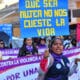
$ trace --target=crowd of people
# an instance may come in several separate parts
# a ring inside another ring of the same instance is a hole
[[[38,80],[68,80],[68,77],[74,73],[77,67],[78,60],[79,62],[80,60],[79,58],[77,58],[74,60],[74,64],[71,70],[70,66],[70,62],[67,57],[63,55],[63,53],[64,55],[63,50],[66,49],[77,47],[77,43],[76,39],[74,39],[70,36],[65,37],[59,36],[58,37],[42,38],[34,38],[36,39],[28,38],[24,38],[22,47],[19,49],[18,57],[21,57],[33,55],[37,55],[44,54],[44,56],[40,63],[40,67],[39,72]],[[0,49],[5,49],[9,47],[6,47],[4,41],[2,40],[0,40]],[[44,64],[45,62],[46,60],[46,64]]]
[[[18,57],[20,57],[31,54],[40,54],[44,53],[44,51],[48,48],[50,48],[51,41],[56,37],[50,37],[42,38],[44,37],[40,38],[24,38],[22,47],[20,48]],[[77,44],[78,46],[76,39],[73,39],[72,36],[63,36],[65,37],[61,36],[57,36],[57,38],[61,38],[63,41],[63,48],[66,49],[77,47],[78,47]],[[2,40],[0,40],[0,49],[4,49],[8,48],[6,49],[12,48],[13,48],[13,46],[11,42],[9,46],[5,46],[5,42]]]
[[[76,39],[73,39],[72,36],[65,36],[63,37],[59,36],[57,37],[53,37],[47,38],[49,37],[45,38],[41,37],[43,38],[33,38],[35,39],[30,38],[26,38],[24,39],[22,47],[20,48],[19,55],[17,56],[21,56],[21,52],[22,54],[23,52],[22,57],[24,54],[28,55],[29,53],[32,54],[37,54],[35,53],[39,54],[43,54],[46,49],[49,48],[50,48],[51,42],[54,38],[59,38],[63,40],[63,49],[68,49],[77,47],[77,43]],[[26,53],[26,51],[27,51],[27,52]]]
[[[68,77],[72,75],[74,73],[75,73],[77,66],[78,61],[80,61],[79,57],[78,59],[77,57],[74,61],[74,65],[72,67],[70,63],[70,62],[67,57],[62,54],[64,54],[63,51],[64,47],[63,44],[63,40],[59,38],[54,38],[51,43],[50,48],[50,50],[48,50],[43,54],[45,54],[43,60],[41,60],[40,65],[39,75],[38,80],[68,80]]]

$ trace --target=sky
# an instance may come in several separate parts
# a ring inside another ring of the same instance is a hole
[[[0,9],[4,8],[6,6],[4,5],[9,5],[13,4],[17,2],[19,2],[19,0],[2,0],[2,3],[0,5]]]

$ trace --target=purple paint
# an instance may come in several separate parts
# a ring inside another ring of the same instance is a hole
[[[38,69],[36,67],[25,71],[23,71],[24,78],[25,77],[29,76],[38,72]]]
[[[19,53],[19,49],[15,48],[17,49],[0,49],[0,51],[2,54],[3,55],[14,54],[18,54]]]
[[[39,56],[35,55],[36,56],[31,56],[19,58],[8,60],[6,60],[0,61],[0,70],[4,70],[8,69],[19,66],[24,65],[35,63],[39,63],[42,58],[42,55]]]
[[[12,74],[8,76],[7,76],[5,80],[15,80],[20,79],[20,73],[14,73],[16,74]]]

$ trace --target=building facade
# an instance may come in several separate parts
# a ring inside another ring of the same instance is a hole
[[[0,12],[0,24],[7,23],[11,23],[13,26],[13,36],[19,37],[20,35],[20,29],[19,25],[20,27],[19,22],[19,3],[15,3],[15,4],[8,6],[6,4],[5,8],[1,9]],[[68,3],[69,7],[69,21],[70,31],[72,36],[76,36],[76,31],[77,23],[80,23],[80,0],[68,0],[69,4]],[[1,0],[0,1],[3,2]]]

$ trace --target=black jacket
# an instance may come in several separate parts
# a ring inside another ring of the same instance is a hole
[[[38,54],[38,52],[37,48],[33,46],[33,50],[31,51],[30,52],[27,48],[26,50],[26,46],[24,46],[20,48],[19,52],[18,57],[22,57],[30,54],[33,55]]]
[[[68,64],[69,64],[69,60],[64,56],[63,55],[61,59],[63,60],[63,63],[62,63],[60,59],[60,62],[58,59],[54,58],[54,62],[52,66],[51,66],[46,74],[46,75],[44,80],[48,80],[48,78],[52,78],[52,80],[68,80],[68,74],[70,70]],[[64,66],[63,64],[64,63]]]

